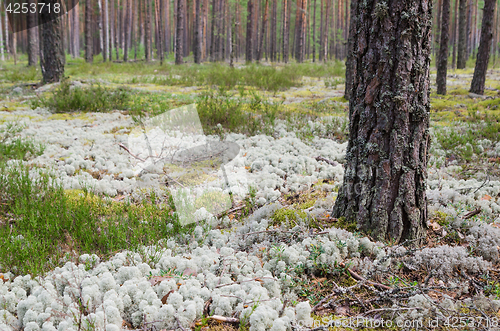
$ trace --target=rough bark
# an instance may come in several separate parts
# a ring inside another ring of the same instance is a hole
[[[177,16],[176,39],[176,47],[175,60],[175,64],[178,65],[183,63],[183,48],[184,26],[184,0],[178,0],[177,3]]]
[[[93,62],[93,50],[92,29],[91,25],[92,23],[92,1],[90,0],[86,0],[85,5],[85,58],[86,62],[90,63]]]
[[[448,60],[449,50],[448,46],[449,40],[449,29],[450,7],[450,0],[442,0],[442,7],[441,30],[441,38],[438,57],[437,62],[437,77],[436,81],[437,85],[437,94],[442,95],[446,95],[446,81]]]
[[[484,92],[486,76],[490,54],[491,45],[493,37],[493,24],[496,0],[485,0],[484,5],[482,25],[480,43],[473,77],[470,92],[482,95]]]
[[[36,66],[38,59],[38,38],[37,21],[37,17],[36,13],[27,13],[27,25],[28,31],[27,29],[28,45],[28,66]],[[30,8],[32,4],[36,4],[35,0],[28,0],[28,5]]]
[[[457,62],[457,69],[464,69],[466,65],[467,39],[467,0],[459,0],[459,9],[458,38]]]
[[[356,2],[359,0],[351,0],[350,17],[350,21],[348,39],[348,48],[346,62],[346,79],[344,96],[346,100],[350,100],[351,90],[353,83],[353,78],[356,74],[356,70],[354,58],[353,54],[355,47],[354,43],[355,41],[354,37],[356,29],[356,13],[354,12],[356,9]]]
[[[46,23],[39,26],[41,38],[41,48],[43,51],[40,62],[43,79],[43,83],[51,83],[60,81],[64,73],[64,62],[65,62],[62,36],[61,31],[61,17],[50,17],[54,13],[50,13],[47,6],[45,6],[40,13],[40,20]],[[46,4],[51,4],[51,8],[58,0],[46,0]]]
[[[427,225],[426,186],[429,139],[430,90],[429,73],[431,45],[432,11],[432,0],[391,0],[384,2],[373,0],[355,1],[352,20],[356,20],[353,59],[358,70],[354,77],[350,102],[349,119],[350,134],[346,157],[344,182],[334,206],[333,215],[358,224],[358,228],[369,233],[374,239],[400,242],[406,239],[414,239],[416,244],[424,238]]]

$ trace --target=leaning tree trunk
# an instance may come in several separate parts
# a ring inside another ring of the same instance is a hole
[[[483,14],[480,42],[473,78],[472,80],[470,92],[482,95],[484,92],[486,76],[490,54],[490,52],[493,36],[493,25],[496,0],[485,0]]]
[[[36,21],[37,16],[36,13],[27,13],[27,25],[28,31],[27,29],[28,39],[28,66],[36,66],[38,59],[38,40],[37,19]],[[28,0],[28,4],[30,7],[35,4],[36,4],[35,0]],[[2,47],[1,43],[0,47]],[[1,26],[1,20],[0,23]]]
[[[377,240],[387,239],[398,242],[407,239],[415,239],[415,243],[425,236],[427,218],[426,195],[426,186],[429,139],[430,90],[429,73],[431,45],[432,11],[432,0],[390,0],[383,2],[373,0],[353,1],[352,19],[355,23],[353,59],[355,67],[359,69],[353,77],[350,101],[350,134],[346,157],[344,181],[333,210],[334,217],[345,217],[348,222],[357,222],[358,228],[369,233]]]
[[[58,3],[58,0],[46,0],[44,8],[42,10],[39,17],[40,24],[39,28],[41,31],[41,44],[42,54],[40,62],[44,83],[51,83],[60,81],[64,73],[64,60],[65,62],[61,26],[61,18],[57,16],[53,17],[54,13],[50,12],[48,8],[53,8],[53,4]],[[50,3],[50,7],[46,6]]]
[[[446,95],[446,82],[448,59],[449,51],[448,47],[449,39],[449,29],[450,7],[450,0],[442,0],[442,8],[441,31],[441,38],[437,63],[437,77],[436,81],[437,85],[437,94],[442,95]]]
[[[464,69],[466,65],[467,55],[467,0],[459,0],[459,15],[458,32],[459,36],[458,39],[457,62],[457,69]]]

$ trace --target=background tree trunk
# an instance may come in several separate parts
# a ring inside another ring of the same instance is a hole
[[[263,20],[261,28],[261,33],[260,44],[258,50],[257,61],[260,61],[262,57],[263,47],[264,46],[263,43],[266,30],[267,26],[268,10],[268,0],[265,1],[265,6]]]
[[[430,87],[429,77],[432,19],[432,0],[391,0],[384,2],[367,0],[355,1],[352,20],[356,20],[353,59],[358,70],[354,76],[349,109],[350,133],[345,166],[344,182],[336,201],[333,212],[334,217],[345,217],[348,222],[357,222],[358,228],[369,233],[377,240],[390,240],[396,243],[406,239],[415,239],[415,244],[427,236],[425,232],[427,225],[426,186],[429,139]]]
[[[354,44],[355,40],[354,38],[356,30],[356,24],[357,24],[355,11],[357,7],[356,2],[359,0],[351,0],[350,16],[351,16],[349,28],[348,41],[348,47],[346,63],[346,76],[345,89],[344,96],[346,100],[350,100],[351,90],[353,83],[353,79],[356,74],[356,63],[353,56],[355,48]]]
[[[467,55],[466,57],[467,49],[467,0],[459,0],[459,12],[458,35],[458,39],[457,62],[457,69],[464,69],[466,65]]]
[[[253,24],[253,1],[255,0],[248,0],[247,9],[247,25],[246,46],[246,56],[245,58],[247,62],[251,62],[253,59],[253,50],[254,44],[253,29],[254,31]]]
[[[36,66],[38,59],[38,38],[37,21],[37,17],[36,13],[27,13],[27,25],[28,31],[27,29],[28,43],[28,66]],[[31,4],[36,4],[36,0],[28,0],[28,6],[31,7]],[[4,46],[0,44],[0,48]]]
[[[151,51],[152,46],[151,39],[151,19],[150,0],[145,0],[145,34],[144,38],[145,50],[145,59],[148,63],[151,59],[152,49]]]
[[[85,5],[86,3],[85,10],[85,58],[86,62],[91,63],[93,62],[93,51],[92,28],[92,0],[86,0]]]
[[[439,51],[439,55],[437,61],[437,94],[442,95],[446,95],[447,68],[449,51],[448,47],[449,39],[449,30],[450,8],[450,0],[442,0],[441,37]]]
[[[313,7],[313,12],[312,37],[312,61],[315,62],[316,58],[316,16],[316,0],[314,0]]]
[[[496,0],[485,0],[483,12],[483,16],[481,34],[480,43],[473,77],[470,92],[482,95],[484,92],[486,76],[489,61],[491,45],[493,37],[493,22],[496,4]]]
[[[184,26],[184,0],[178,0],[177,3],[177,16],[176,39],[176,45],[175,64],[178,65],[183,63],[183,48]]]
[[[41,40],[43,52],[40,63],[44,83],[51,83],[60,81],[60,80],[64,74],[64,53],[61,24],[61,18],[56,16],[55,18],[51,17],[54,13],[49,13],[48,6],[45,6],[40,13],[40,21],[47,22],[39,26],[41,33]],[[51,4],[51,9],[58,0],[45,0],[47,4]],[[49,17],[52,18],[50,21]]]
[[[195,33],[194,56],[194,62],[198,64],[200,64],[202,59],[202,31],[201,10],[202,10],[201,5],[201,0],[194,0],[195,4],[196,15],[195,20]]]

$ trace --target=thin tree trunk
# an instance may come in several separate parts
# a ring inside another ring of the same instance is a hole
[[[437,94],[442,95],[446,94],[447,69],[449,50],[448,44],[449,42],[449,30],[450,8],[450,0],[442,0],[441,39],[439,51],[439,55],[437,61],[437,77],[436,81],[437,85]]]
[[[201,27],[202,29],[201,12],[201,0],[194,0],[195,4],[195,10],[196,14],[195,19],[195,35],[194,56],[194,62],[198,64],[202,63],[201,62],[202,50],[202,32]]]
[[[348,47],[346,63],[346,79],[344,96],[346,100],[350,100],[352,91],[353,80],[356,75],[357,68],[356,67],[356,62],[354,61],[355,43],[354,45],[356,31],[357,19],[355,11],[357,7],[357,0],[352,0],[351,2],[350,15],[351,19],[350,19],[348,39]]]
[[[247,9],[247,25],[246,46],[246,61],[250,63],[253,59],[253,49],[254,45],[253,28],[253,0],[248,0]]]
[[[326,0],[326,4],[325,9],[326,7],[325,14],[324,27],[323,34],[324,32],[323,39],[323,48],[322,53],[323,51],[323,55],[322,58],[325,63],[328,59],[328,38],[329,32],[328,23],[330,8],[330,1],[332,0]]]
[[[7,13],[5,13],[4,23],[5,31],[5,50],[8,55],[10,52],[9,35],[9,26],[8,22]]]
[[[40,16],[40,21],[45,23],[40,25],[39,27],[41,31],[41,40],[43,52],[40,63],[44,83],[51,83],[60,81],[60,80],[64,74],[64,53],[61,24],[61,17],[55,16],[48,10],[49,6],[45,6],[41,11]],[[50,4],[52,9],[55,3],[57,3],[57,0],[45,0],[45,4]]]
[[[99,37],[100,49],[103,54],[103,58],[105,62],[104,55],[104,37],[103,33],[104,21],[104,14],[102,9],[101,0],[97,0],[99,12],[99,23],[98,21]]]
[[[145,2],[145,34],[144,38],[145,46],[145,59],[148,63],[151,59],[151,46],[152,48],[151,39],[151,21],[150,6],[150,2],[151,1],[147,0]]]
[[[124,62],[128,62],[129,58],[129,48],[130,50],[129,40],[130,26],[128,23],[130,19],[131,12],[130,3],[131,0],[123,0],[125,1],[123,11],[124,9],[124,17],[125,15],[124,22],[125,23],[122,27],[124,31],[124,56],[123,60]]]
[[[261,28],[261,36],[260,40],[259,51],[257,57],[257,61],[260,61],[262,57],[263,45],[264,38],[266,29],[267,29],[268,11],[269,3],[268,5],[269,0],[266,0],[265,3],[264,13],[263,20]]]
[[[347,222],[355,222],[360,230],[368,233],[376,240],[387,240],[398,243],[407,240],[413,240],[413,245],[419,245],[425,239],[427,226],[426,186],[429,140],[430,87],[429,76],[431,45],[432,4],[430,0],[393,0],[385,7],[375,0],[353,1],[356,6],[352,19],[356,21],[353,61],[359,69],[354,77],[349,109],[349,123],[350,133],[346,156],[344,182],[336,200],[332,216],[345,218]],[[410,17],[404,13],[413,13]]]
[[[3,13],[0,9],[0,57],[1,61],[5,61],[4,47],[3,38],[3,23],[2,21],[3,17]]]
[[[453,47],[452,50],[452,69],[456,69],[457,46],[457,35],[458,15],[458,6],[459,0],[455,0],[454,17],[453,21],[452,34]]]
[[[85,58],[86,62],[91,63],[93,62],[93,51],[92,28],[91,26],[92,22],[92,1],[90,0],[86,0],[85,15],[85,42],[86,46],[85,51]]]
[[[36,13],[27,13],[27,25],[28,31],[27,29],[28,43],[28,66],[36,66],[38,59],[38,40],[37,21],[37,17]],[[30,8],[32,4],[36,5],[35,0],[28,0],[28,5]],[[0,47],[2,47],[1,43]]]
[[[183,48],[184,26],[184,0],[178,0],[177,3],[177,20],[176,45],[175,64],[178,65],[183,63]]]
[[[285,0],[284,5],[286,8],[285,12],[284,10],[285,16],[284,32],[283,39],[283,61],[284,63],[288,63],[289,59],[289,46],[290,24],[290,16],[291,4],[291,0]]]
[[[156,27],[158,38],[158,44],[156,45],[157,51],[157,56],[159,57],[160,61],[160,65],[162,65],[164,60],[163,53],[162,27],[160,16],[160,4],[161,0],[155,0],[155,13]]]
[[[459,0],[459,13],[458,34],[458,38],[457,61],[457,69],[464,69],[466,65],[467,41],[467,22],[466,24],[467,18],[467,0]]]
[[[313,24],[312,28],[313,32],[312,41],[312,61],[315,62],[316,60],[316,18],[316,0],[314,0],[313,7]]]
[[[483,12],[481,35],[479,48],[473,77],[470,92],[482,95],[484,94],[486,75],[489,61],[491,45],[493,37],[493,22],[496,4],[496,0],[485,0]]]

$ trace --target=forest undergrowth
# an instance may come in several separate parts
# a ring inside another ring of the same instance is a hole
[[[230,211],[220,215],[210,229],[242,237],[242,251],[254,252],[263,265],[267,262],[274,278],[283,278],[283,310],[309,301],[315,330],[330,323],[334,330],[348,330],[341,324],[350,318],[364,318],[365,329],[419,329],[439,329],[444,330],[487,329],[500,324],[500,186],[500,135],[500,71],[494,68],[487,77],[485,97],[468,93],[471,76],[467,71],[450,72],[448,96],[431,95],[431,145],[429,167],[429,225],[424,246],[416,247],[410,243],[377,242],[341,218],[332,218],[329,213],[341,183],[333,178],[316,180],[304,189],[283,193],[273,201],[258,205],[255,190]],[[140,250],[168,238],[196,238],[202,244],[195,224],[191,227],[180,227],[171,201],[151,194],[141,201],[124,199],[124,193],[112,197],[86,190],[65,190],[47,175],[35,178],[29,174],[38,166],[31,161],[43,154],[48,146],[33,137],[24,136],[25,122],[35,118],[31,111],[49,110],[45,120],[89,122],[93,113],[115,112],[138,121],[184,105],[196,103],[204,132],[224,138],[233,132],[249,136],[264,135],[280,140],[278,129],[293,133],[304,144],[313,144],[322,137],[343,144],[348,138],[348,104],[343,97],[343,66],[337,62],[322,66],[311,64],[292,64],[287,66],[239,65],[234,68],[219,64],[196,66],[147,65],[142,63],[89,65],[70,59],[65,81],[58,85],[40,87],[35,83],[41,78],[36,70],[8,64],[0,84],[0,277],[5,283],[20,275],[42,276],[69,261],[79,263],[83,254],[96,254],[103,262],[122,250],[137,251],[146,262],[157,263],[154,256]],[[227,316],[221,321],[210,316],[210,298],[206,311],[188,326],[195,330],[249,329],[255,301],[247,305],[251,315]],[[179,278],[181,283],[193,277],[181,270],[163,270],[161,275],[150,274],[149,281]],[[124,327],[148,330],[150,324],[124,319]],[[244,230],[250,219],[261,225],[257,231]],[[294,262],[291,251],[302,247],[300,263]],[[256,214],[266,212],[268,223],[256,222]],[[115,127],[109,135],[130,131],[130,127]],[[320,157],[317,161],[336,166],[339,161]],[[97,180],[111,174],[103,172],[90,174]],[[245,246],[244,241],[257,234],[254,245]],[[373,324],[391,320],[391,327]],[[168,248],[166,244],[159,244],[159,250]],[[440,328],[431,327],[436,320]]]

